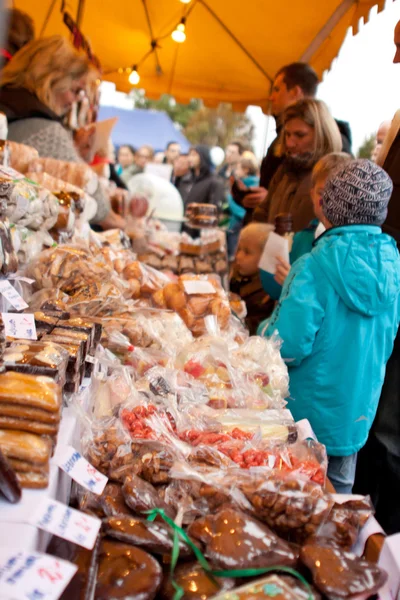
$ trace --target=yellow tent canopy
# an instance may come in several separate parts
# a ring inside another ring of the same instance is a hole
[[[127,68],[137,65],[141,79],[138,87],[144,88],[148,97],[157,98],[163,93],[170,93],[180,102],[187,102],[194,98],[201,98],[209,107],[224,102],[231,102],[236,110],[244,110],[249,104],[259,105],[266,111],[271,82],[275,73],[282,65],[299,60],[309,62],[320,75],[329,68],[338,51],[350,26],[356,34],[360,20],[367,21],[372,6],[377,5],[379,11],[384,9],[385,0],[191,0],[187,3],[177,0],[69,0],[64,4],[71,16],[80,21],[80,28],[101,62],[105,79],[115,82],[117,89],[127,92],[133,87],[128,81]],[[14,0],[14,6],[29,13],[35,21],[38,34],[47,35],[58,33],[69,35],[63,22],[60,0]],[[171,39],[171,33],[184,17],[187,40],[180,45]],[[151,41],[157,42],[157,48],[152,52]]]

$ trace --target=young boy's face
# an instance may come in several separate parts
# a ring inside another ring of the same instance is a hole
[[[321,204],[322,202],[322,197],[325,186],[327,181],[327,177],[321,177],[316,180],[315,184],[311,190],[311,197],[313,204],[314,213],[317,218],[322,221],[324,217]]]
[[[236,166],[235,171],[235,175],[237,179],[241,179],[248,176],[249,169],[244,169],[240,163]]]
[[[251,276],[258,273],[258,266],[262,252],[262,247],[258,240],[253,239],[245,233],[240,236],[235,259],[236,266],[238,271],[241,276]]]

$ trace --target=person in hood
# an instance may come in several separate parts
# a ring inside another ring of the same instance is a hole
[[[214,204],[220,212],[224,199],[224,189],[222,181],[213,172],[214,167],[212,162],[209,148],[204,145],[198,145],[190,149],[188,157],[191,171],[191,185],[183,199],[185,208],[189,203]]]
[[[246,196],[243,205],[246,209],[245,224],[253,220],[253,210],[266,199],[270,185],[275,174],[283,161],[283,157],[279,151],[279,140],[283,127],[283,112],[291,105],[305,98],[316,98],[319,82],[317,74],[311,66],[300,61],[283,66],[276,74],[273,83],[270,96],[271,114],[275,118],[277,136],[268,149],[267,153],[262,162],[261,166],[259,186],[254,186],[252,193]],[[341,135],[342,145],[338,150],[351,154],[352,139],[350,127],[347,122],[335,120]]]
[[[71,133],[62,124],[63,119],[80,96],[86,85],[90,67],[87,57],[79,54],[63,36],[51,36],[30,42],[17,52],[13,58],[1,72],[0,105],[0,112],[5,113],[8,121],[8,139],[34,147],[41,157],[47,157],[70,162],[83,162],[76,148]],[[92,222],[107,227],[124,227],[123,219],[111,211],[109,198],[99,182],[97,189],[93,195],[97,204],[97,212]]]
[[[386,363],[391,353],[399,322],[400,260],[395,241],[380,229],[385,220],[393,183],[383,169],[366,159],[359,159],[350,163],[328,180],[322,196],[323,223],[327,230],[315,242],[312,252],[297,260],[285,282],[279,302],[262,334],[270,337],[276,330],[283,341],[282,356],[288,361],[291,401],[288,405],[296,421],[308,418],[319,441],[325,445],[328,453],[328,475],[337,492],[350,494],[354,482],[357,453],[365,444],[376,412],[385,374]]]
[[[304,99],[288,107],[283,114],[283,130],[281,135],[279,152],[283,157],[283,161],[273,178],[266,199],[254,211],[253,220],[274,224],[276,216],[281,213],[291,213],[293,220],[293,231],[297,232],[305,228],[314,217],[313,206],[311,196],[312,180],[311,176],[313,167],[323,156],[332,152],[338,152],[341,148],[341,139],[339,130],[326,105],[321,101],[310,99]]]
[[[21,48],[34,39],[35,35],[35,29],[33,19],[26,13],[15,8],[2,10],[0,18],[5,25],[7,30],[7,34],[4,46],[0,50],[0,68],[4,67]]]

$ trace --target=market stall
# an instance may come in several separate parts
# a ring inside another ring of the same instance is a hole
[[[1,500],[0,519],[3,534],[0,547],[2,596],[17,598],[47,593],[43,573],[48,568],[59,583],[47,597],[144,598],[245,598],[250,597],[303,598],[371,596],[387,582],[387,573],[376,565],[378,537],[366,547],[376,562],[361,558],[369,535],[379,531],[369,498],[336,495],[326,476],[328,456],[305,423],[295,423],[287,405],[289,382],[278,339],[250,337],[240,318],[243,305],[227,295],[211,257],[224,248],[216,232],[212,206],[190,205],[187,226],[193,236],[171,233],[146,219],[131,235],[134,245],[140,242],[144,263],[137,256],[127,235],[116,230],[97,235],[85,227],[93,182],[87,166],[40,158],[29,148],[3,142],[3,155],[12,166],[1,166],[1,295],[3,319],[1,345],[0,402]],[[167,255],[179,265],[191,253],[193,266],[180,270],[162,262]],[[209,264],[206,272],[194,272],[201,262]]]

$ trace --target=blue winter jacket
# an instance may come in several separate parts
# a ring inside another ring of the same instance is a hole
[[[227,197],[228,201],[229,208],[230,214],[229,229],[232,230],[237,225],[241,223],[246,213],[246,209],[241,206],[235,202],[230,192]],[[242,182],[248,187],[255,187],[259,185],[259,177],[250,175],[249,176],[242,178]]]
[[[360,450],[365,443],[375,415],[384,379],[386,363],[391,354],[400,318],[400,260],[395,241],[378,227],[370,225],[351,225],[330,229],[317,239],[311,252],[296,261],[285,282],[279,302],[269,321],[265,334],[271,336],[276,329],[283,341],[282,354],[288,363],[291,399],[288,406],[296,421],[305,418],[309,420],[319,441],[326,445],[329,456],[348,456]]]

